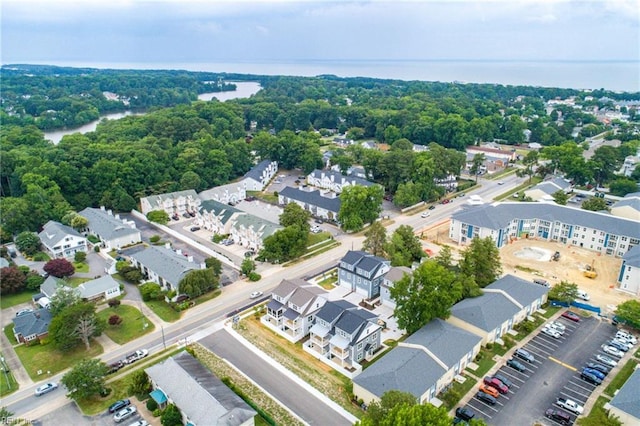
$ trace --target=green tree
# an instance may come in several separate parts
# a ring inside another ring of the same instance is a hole
[[[49,327],[49,336],[54,347],[59,350],[65,352],[75,348],[81,340],[88,349],[89,338],[100,335],[106,326],[105,322],[97,317],[95,311],[95,305],[88,303],[77,303],[61,309],[63,310],[53,317]]]
[[[28,274],[27,274],[25,282],[25,288],[29,291],[37,291],[45,280],[45,278],[33,271]],[[0,280],[1,282],[1,277]]]
[[[248,258],[246,258],[242,261],[241,266],[241,272],[246,276],[247,276],[256,269],[256,267],[255,263],[252,259]]]
[[[25,274],[16,266],[8,266],[0,269],[0,295],[5,296],[9,294],[18,293],[24,290],[26,278]]]
[[[555,285],[549,290],[548,297],[549,300],[552,300],[569,303],[577,299],[578,295],[578,287],[575,283],[571,283],[566,281],[562,281]]]
[[[470,169],[471,174],[475,176],[475,180],[477,184],[478,178],[478,176],[481,169],[481,167],[486,159],[485,155],[482,153],[478,153],[474,155]]]
[[[152,282],[148,282],[139,286],[140,293],[143,301],[157,300],[162,297],[162,291],[161,287],[156,283]]]
[[[139,395],[145,395],[149,392],[151,388],[151,384],[148,376],[144,370],[140,369],[132,372],[129,376],[128,386],[127,389],[128,394]]]
[[[219,284],[219,278],[214,273],[212,269],[206,268],[208,269],[201,269],[189,271],[180,282],[178,286],[179,292],[189,295],[189,297],[194,298],[206,293],[217,288]]]
[[[597,187],[601,186],[613,177],[614,172],[618,170],[622,164],[623,160],[620,156],[616,148],[607,145],[603,145],[595,150],[594,155],[588,160],[587,164],[588,168],[592,171]]]
[[[308,233],[296,226],[290,226],[277,231],[273,234],[264,239],[263,248],[258,255],[258,259],[276,263],[281,263],[298,257],[306,252]]]
[[[348,231],[358,231],[363,228],[365,224],[374,222],[379,216],[381,211],[383,192],[382,187],[378,185],[368,187],[357,185],[352,186],[346,186],[340,196],[341,206],[338,215],[338,220],[341,222],[342,228]]]
[[[529,177],[529,183],[531,183],[532,176],[536,173],[534,167],[538,165],[539,155],[538,151],[532,150],[527,153],[523,160],[523,164],[526,168],[521,172],[525,175]]]
[[[43,270],[49,274],[57,278],[68,277],[75,273],[75,268],[72,263],[67,260],[63,258],[57,258],[48,261],[43,267]]]
[[[640,301],[632,299],[624,302],[618,305],[614,314],[620,318],[629,325],[637,329],[640,329]]]
[[[448,270],[433,260],[429,260],[424,262],[415,270],[411,276],[407,275],[395,283],[390,290],[392,299],[397,303],[394,312],[399,327],[406,330],[409,335],[414,332],[435,318],[445,318],[449,316],[451,306],[462,297],[462,287],[460,282],[453,271]]]
[[[638,190],[638,182],[632,179],[624,178],[619,178],[610,183],[609,189],[611,194],[614,195],[623,197],[627,194],[639,191]]]
[[[105,379],[108,369],[107,365],[99,359],[84,359],[74,365],[72,369],[63,376],[61,380],[62,384],[69,390],[68,397],[75,400],[82,399],[86,399],[103,393],[105,389]]]
[[[381,397],[379,402],[375,401],[368,406],[364,416],[363,416],[362,421],[371,422],[370,425],[379,425],[386,417],[395,406],[403,404],[413,405],[417,404],[417,398],[410,393],[397,390],[391,390],[385,392]]]
[[[385,247],[385,250],[391,262],[392,266],[411,266],[413,262],[416,262],[426,255],[422,249],[421,242],[415,234],[413,228],[407,225],[402,225],[397,228],[391,236]]]
[[[15,242],[16,248],[21,252],[27,256],[32,256],[40,250],[41,243],[39,238],[37,234],[30,232],[25,231],[17,235]]]
[[[70,226],[75,229],[79,231],[82,230],[86,228],[88,224],[88,219],[78,214],[77,214],[71,219]]]
[[[292,226],[296,226],[303,230],[309,231],[310,229],[309,220],[311,216],[310,212],[303,209],[299,204],[295,203],[288,203],[284,208],[282,213],[279,218],[279,222],[281,226],[285,227]]]
[[[558,190],[552,194],[552,196],[555,202],[556,203],[560,205],[566,205],[569,199],[569,197],[567,193],[566,193],[562,190]]]
[[[50,312],[54,317],[66,308],[70,306],[75,305],[81,302],[81,298],[80,293],[77,288],[74,288],[66,286],[63,280],[57,280],[56,285],[56,290],[50,301]]]
[[[453,261],[451,247],[445,244],[446,245],[441,246],[438,255],[434,259],[436,262],[447,269],[451,270],[453,267]]]
[[[79,251],[74,254],[74,261],[77,263],[81,263],[86,261],[87,254],[85,252]]]
[[[385,246],[387,242],[386,228],[378,221],[374,221],[367,229],[364,233],[365,239],[363,242],[363,250],[376,256],[385,257]]]
[[[157,223],[164,225],[168,223],[169,221],[169,216],[166,211],[162,210],[153,210],[155,211],[150,211],[146,216],[149,221]]]
[[[603,198],[595,197],[591,197],[584,201],[581,206],[582,209],[593,211],[607,211],[609,210],[605,200]]]
[[[417,404],[415,400],[411,400],[412,394],[406,394],[406,396],[401,395],[395,396],[396,400],[394,405],[390,407],[380,408],[374,408],[373,414],[367,411],[360,421],[355,424],[359,426],[385,426],[408,425],[451,426],[452,420],[445,407],[436,407],[430,404]],[[372,406],[378,403],[373,403]]]
[[[161,422],[162,426],[182,426],[183,424],[182,419],[182,415],[179,409],[173,404],[169,404],[163,411],[161,417]]]
[[[462,253],[462,259],[459,265],[463,274],[473,278],[476,284],[481,288],[485,287],[498,279],[502,271],[500,256],[499,251],[491,237],[487,237],[483,239],[475,237],[470,244]]]
[[[205,264],[206,268],[208,268],[212,269],[215,275],[218,276],[221,274],[222,270],[222,262],[218,259],[214,257],[210,257],[205,259]]]

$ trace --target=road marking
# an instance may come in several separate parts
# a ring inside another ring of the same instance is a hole
[[[548,359],[561,365],[564,367],[569,369],[573,371],[578,371],[577,368],[574,367],[559,360],[553,357],[549,356]]]

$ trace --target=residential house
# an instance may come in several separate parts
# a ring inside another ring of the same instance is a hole
[[[103,299],[108,300],[117,297],[121,295],[120,284],[109,275],[106,275],[83,283],[74,288],[82,299],[90,301]],[[44,296],[50,300],[60,288],[69,289],[72,287],[67,286],[64,280],[49,275],[40,287],[40,291]]]
[[[358,374],[362,369],[360,362],[365,359],[370,359],[381,347],[381,334],[382,328],[378,323],[378,317],[371,312],[358,307],[344,300],[327,301],[316,314],[315,323],[310,330],[310,338],[303,346],[305,350],[328,364],[343,370],[349,377],[351,372]]]
[[[263,160],[245,174],[243,180],[246,190],[253,191],[262,191],[273,177],[275,176],[278,170],[278,163],[275,161],[267,160]]]
[[[636,296],[640,296],[640,246],[635,246],[622,256],[622,262],[618,276],[619,290],[630,293]]]
[[[508,151],[495,148],[491,147],[481,146],[468,146],[465,153],[473,155],[478,154],[483,154],[487,157],[490,157],[504,160],[508,163],[510,161],[517,161],[517,154],[515,150]]]
[[[377,256],[372,255],[363,251],[356,251],[350,250],[346,254],[340,261],[338,267],[338,285],[351,289],[351,291],[363,296],[368,299],[373,299],[379,296],[384,274],[388,272],[390,268],[390,261]]]
[[[151,211],[165,211],[171,217],[175,215],[182,216],[186,213],[197,212],[199,208],[201,200],[193,189],[163,194],[153,195],[141,198],[141,212],[145,215]]]
[[[195,223],[205,229],[211,231],[215,234],[224,235],[230,234],[234,218],[245,213],[243,211],[224,203],[213,200],[203,200],[194,222]]]
[[[24,313],[12,319],[14,325],[13,332],[16,339],[19,342],[27,344],[35,340],[41,341],[48,336],[48,328],[52,318],[52,316],[49,310],[44,308],[41,308],[34,311]]]
[[[231,231],[231,236],[235,243],[257,251],[262,250],[264,239],[273,234],[277,231],[283,228],[281,225],[274,223],[253,215],[247,214],[242,214],[236,216],[232,222]]]
[[[572,190],[572,186],[570,182],[560,177],[557,177],[540,183],[531,188],[524,191],[525,196],[531,198],[532,201],[541,201],[539,200],[553,201],[553,194],[559,191],[566,193],[568,193]]]
[[[480,167],[479,166],[478,173],[481,174],[488,173],[490,174],[495,172],[500,171],[507,167],[509,160],[503,157],[496,157],[489,155],[485,155],[485,159]],[[475,154],[467,152],[466,157],[465,169],[470,170],[473,165],[473,161]]]
[[[483,289],[483,295],[478,297],[465,299],[455,304],[451,309],[451,315],[447,321],[456,326],[464,329],[482,338],[482,345],[495,342],[502,343],[501,337],[519,323],[539,309],[546,300],[549,289],[511,275],[506,275]]]
[[[609,403],[605,404],[605,408],[609,408],[609,414],[615,416],[624,425],[636,425],[640,424],[640,394],[638,391],[640,388],[640,369],[637,365],[631,375],[616,393]]]
[[[163,290],[176,290],[179,294],[179,283],[191,270],[204,269],[204,264],[199,265],[193,262],[193,258],[182,255],[180,250],[173,251],[168,245],[163,247],[150,246],[135,252],[130,255],[132,265],[141,271],[145,280],[154,282],[160,285]]]
[[[626,177],[630,177],[631,175],[640,163],[640,153],[635,155],[631,155],[626,157],[621,168],[618,173],[619,174]]]
[[[367,404],[379,401],[384,393],[391,390],[397,390],[414,395],[419,403],[431,403],[438,406],[442,403],[437,399],[437,395],[447,388],[451,383],[480,352],[481,338],[465,330],[440,319],[435,319],[424,326],[370,366],[353,380],[353,394]]]
[[[618,201],[612,205],[610,211],[612,215],[629,219],[636,221],[640,221],[640,192],[636,192],[634,193],[630,193],[625,195],[622,200]]]
[[[396,304],[391,295],[390,290],[394,285],[398,281],[406,275],[412,276],[412,270],[407,267],[402,266],[398,267],[392,267],[383,275],[383,279],[380,286],[380,299],[382,304],[390,307],[395,308]]]
[[[362,141],[360,144],[363,148],[368,149],[378,149],[378,147],[374,140],[370,140],[368,141]]]
[[[85,229],[86,233],[93,235],[100,239],[100,245],[108,251],[118,249],[141,242],[141,232],[135,228],[135,222],[120,218],[118,214],[114,216],[111,210],[106,211],[104,207],[98,208],[87,208],[78,213],[79,215],[87,219],[88,223]]]
[[[6,259],[4,257],[0,257],[0,268],[10,267],[10,262]]]
[[[412,147],[412,150],[415,152],[424,152],[429,151],[429,147],[426,145],[416,144],[414,143]]]
[[[355,144],[355,141],[352,139],[340,137],[334,137],[333,142],[335,144],[339,146],[344,148],[349,146]]]
[[[340,199],[333,193],[328,193],[324,195],[318,190],[304,190],[300,188],[294,188],[288,186],[278,193],[279,203],[282,206],[294,202],[301,206],[305,210],[309,211],[314,217],[320,218],[332,221],[336,220],[340,209]]]
[[[632,247],[640,244],[640,222],[600,212],[595,212],[572,207],[553,204],[530,202],[503,202],[469,207],[453,213],[451,218],[449,236],[455,242],[462,245],[469,244],[474,237],[484,238],[491,237],[499,248],[504,246],[514,239],[525,238],[559,242],[568,246],[576,246],[603,254],[621,257]]]
[[[234,205],[245,199],[247,195],[246,194],[247,189],[245,181],[239,181],[219,186],[203,191],[198,194],[203,203],[209,200],[213,200],[223,204]]]
[[[332,191],[338,194],[342,192],[343,188],[350,185],[371,186],[375,185],[375,183],[353,176],[345,176],[338,172],[331,170],[320,170],[316,169],[312,173],[308,175],[306,181],[311,186]]]
[[[87,239],[73,228],[54,221],[48,221],[44,226],[42,231],[38,235],[43,246],[50,255],[54,258],[73,258],[76,252],[80,252],[87,253]]]
[[[153,390],[150,395],[160,407],[164,407],[168,404],[175,404],[182,414],[183,424],[195,426],[246,426],[255,425],[254,420],[257,413],[241,398],[214,375],[188,352],[184,351],[176,355],[145,369],[152,385]]]
[[[290,280],[284,279],[272,292],[271,299],[267,305],[267,312],[261,319],[264,324],[291,342],[297,342],[308,334],[314,322],[315,316],[318,311],[328,300],[322,295],[326,293],[317,286],[312,285],[301,279],[294,279]]]

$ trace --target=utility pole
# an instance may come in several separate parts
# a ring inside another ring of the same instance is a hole
[[[163,325],[161,325],[162,338],[163,342],[163,346],[166,351],[166,345],[164,331]]]

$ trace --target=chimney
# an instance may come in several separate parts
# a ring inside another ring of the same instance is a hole
[[[201,264],[199,265],[202,270],[206,269],[206,265],[203,261],[203,263],[199,263]]]
[[[182,254],[182,250],[180,249],[176,249],[175,252],[176,254],[180,255]]]
[[[187,259],[189,262],[193,262],[194,260],[193,256],[189,255],[187,258]]]
[[[166,242],[165,244],[165,248],[167,249],[171,249],[171,244],[170,242]]]
[[[115,219],[120,220],[120,216],[121,215],[117,214],[113,217],[115,217]]]
[[[105,206],[100,206],[100,210],[103,211],[105,211]]]
[[[112,216],[113,214],[112,210],[110,209],[107,211],[108,215]]]

